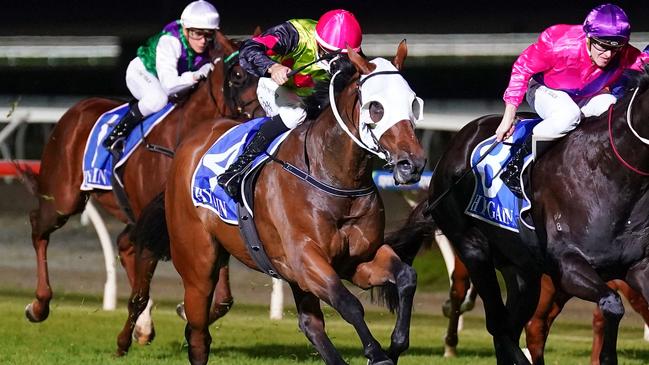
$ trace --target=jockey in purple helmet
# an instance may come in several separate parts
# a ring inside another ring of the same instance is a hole
[[[347,53],[347,45],[356,51],[360,51],[362,36],[361,27],[353,14],[345,10],[339,9],[326,12],[318,21],[307,19],[293,19],[273,27],[245,42],[241,45],[239,57],[241,66],[248,72],[259,77],[257,92],[259,102],[271,120],[265,123],[247,146],[241,156],[222,174],[218,178],[218,184],[231,196],[237,200],[241,175],[255,158],[280,134],[294,128],[306,119],[306,113],[302,99],[313,93],[316,82],[328,80],[330,76],[327,61],[315,62],[330,52]],[[302,69],[289,80],[288,74],[293,69]]]
[[[612,93],[613,86],[619,81],[625,70],[641,70],[644,63],[649,62],[649,56],[628,44],[630,37],[630,25],[627,15],[620,7],[610,4],[603,4],[593,9],[587,16],[583,25],[557,25],[547,28],[539,37],[537,42],[526,48],[514,63],[509,84],[503,96],[506,106],[503,118],[496,132],[497,140],[502,141],[513,133],[512,127],[517,109],[525,96],[530,106],[544,119],[533,129],[533,136],[545,139],[559,138],[575,128],[579,124],[582,113],[585,117],[602,115],[621,95]],[[516,195],[521,194],[518,179],[524,156],[531,150],[531,140],[528,140],[511,161],[501,175],[501,179]]]
[[[138,102],[132,103],[130,111],[123,117],[102,144],[112,150],[117,141],[123,140],[135,127],[144,118],[162,109],[168,103],[168,96],[190,87],[206,76],[212,68],[208,53],[215,31],[219,29],[220,17],[213,5],[206,1],[198,0],[187,5],[181,14],[181,18],[166,25],[161,32],[150,38],[137,51],[137,57],[130,62],[126,72],[126,83],[129,90]],[[117,144],[120,149],[122,144]]]

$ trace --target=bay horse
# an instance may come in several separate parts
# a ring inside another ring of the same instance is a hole
[[[531,173],[532,217],[539,240],[539,245],[528,245],[518,234],[490,225],[464,214],[476,181],[470,178],[460,179],[464,171],[470,169],[470,154],[478,143],[492,136],[502,116],[490,115],[475,119],[459,131],[438,163],[429,190],[429,198],[416,208],[413,216],[402,230],[404,239],[396,245],[419,245],[417,232],[430,229],[431,221],[421,218],[428,213],[448,238],[466,266],[484,304],[487,328],[493,339],[498,364],[530,364],[517,344],[522,330],[533,314],[539,299],[541,274],[546,273],[551,277],[555,287],[563,293],[596,303],[602,312],[604,320],[604,335],[600,357],[600,364],[617,364],[617,331],[624,309],[619,295],[606,284],[608,280],[621,279],[645,298],[649,298],[648,262],[649,258],[649,173],[649,140],[642,136],[649,136],[649,77],[645,71],[634,93],[620,100],[608,113],[582,121],[579,127],[557,142],[536,161]],[[507,291],[507,303],[503,303],[495,271],[497,267],[503,274]],[[448,194],[436,205],[432,204],[443,194]]]
[[[53,294],[49,279],[47,260],[47,250],[50,234],[65,224],[69,217],[83,211],[86,203],[91,196],[112,215],[124,223],[128,222],[126,214],[119,206],[112,192],[103,190],[81,191],[82,175],[82,160],[87,139],[95,122],[101,114],[123,103],[122,101],[100,98],[89,98],[74,105],[64,114],[55,126],[44,149],[39,176],[26,173],[28,188],[38,197],[38,208],[30,213],[33,246],[36,252],[37,270],[36,298],[25,309],[26,317],[32,322],[42,322],[49,316],[49,304]],[[143,144],[151,144],[174,149],[187,133],[201,123],[210,123],[213,117],[228,116],[239,120],[256,116],[261,116],[263,112],[256,98],[256,78],[249,75],[236,63],[237,44],[229,40],[220,32],[216,32],[215,43],[210,56],[215,64],[212,72],[185,101],[181,103],[152,131]],[[153,153],[142,146],[133,153],[123,168],[124,187],[136,218],[147,203],[163,190],[171,160],[169,155]],[[157,262],[151,254],[143,253],[143,268],[136,273],[135,262],[135,250],[128,236],[132,225],[127,225],[117,238],[120,261],[126,271],[131,286],[138,280],[150,280]],[[223,268],[223,280],[216,292],[217,297],[216,303],[224,303],[223,307],[215,308],[221,315],[226,313],[232,299],[227,280],[227,268]],[[153,328],[142,329],[144,338],[140,342],[149,342],[154,335]],[[229,55],[232,60],[226,65],[224,61]]]
[[[334,73],[330,87],[339,91],[330,91],[331,102],[315,120],[309,120],[290,132],[270,163],[264,167],[257,179],[254,200],[254,221],[268,257],[276,272],[289,283],[296,303],[299,326],[327,364],[346,364],[326,333],[320,300],[330,304],[357,331],[369,364],[392,365],[409,345],[409,330],[413,298],[416,285],[416,273],[409,265],[405,265],[391,247],[382,243],[385,220],[383,204],[372,179],[372,156],[377,153],[392,166],[395,183],[404,184],[418,182],[425,163],[424,153],[415,135],[413,118],[418,119],[420,102],[398,72],[406,56],[407,48],[404,40],[400,44],[392,65],[384,59],[368,61],[348,47],[350,72]],[[183,141],[172,164],[164,197],[164,209],[146,209],[137,225],[166,221],[170,240],[171,258],[184,283],[187,322],[185,333],[190,364],[207,364],[211,340],[208,313],[212,292],[220,268],[231,254],[250,268],[260,270],[248,252],[237,227],[223,222],[210,210],[193,205],[190,184],[193,172],[205,152],[235,122],[224,120],[210,128],[205,127]],[[389,349],[385,352],[373,336],[364,320],[364,310],[360,302],[342,283],[343,278],[364,289],[384,285],[392,288],[381,293],[391,309],[396,310],[397,318]],[[285,161],[308,173],[315,180],[337,189],[372,191],[364,196],[335,196],[287,173],[281,164],[275,161]],[[374,147],[364,146],[358,140],[366,122],[377,135]],[[140,236],[136,241],[146,243],[150,238]]]

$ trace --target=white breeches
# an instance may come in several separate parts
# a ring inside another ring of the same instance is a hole
[[[128,65],[126,73],[126,83],[129,90],[135,98],[139,100],[138,107],[143,116],[147,116],[159,111],[168,103],[168,97],[158,79],[146,69],[140,59],[136,57]]]
[[[581,107],[564,91],[554,90],[540,84],[532,83],[527,94],[528,102],[543,120],[533,129],[533,134],[546,137],[559,137],[565,135],[576,127],[580,123],[581,112],[586,117],[601,115],[613,104],[617,101],[616,97],[610,94],[599,94],[585,101]]]
[[[279,114],[283,122],[288,129],[293,129],[306,119],[306,111],[302,102],[301,98],[288,88],[276,84],[272,79],[263,77],[258,80],[257,96],[259,101],[267,116],[272,117]]]

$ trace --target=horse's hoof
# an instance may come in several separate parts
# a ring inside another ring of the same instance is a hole
[[[142,332],[140,328],[136,326],[133,333],[133,338],[138,344],[143,345],[147,345],[151,343],[154,339],[156,334],[153,325],[151,327],[151,332],[147,333]]]
[[[445,350],[443,356],[445,358],[453,358],[457,356],[457,351],[456,347],[452,346],[445,345]]]
[[[125,350],[124,350],[118,348],[115,354],[116,357],[123,357],[123,356],[127,355],[128,352]]]
[[[393,365],[395,364],[392,360],[388,359],[386,360],[384,360],[376,362],[370,362],[368,359],[368,365]]]
[[[45,309],[41,314],[40,316],[37,316],[34,310],[34,302],[28,304],[25,308],[25,315],[28,320],[33,323],[36,323],[41,322],[48,318],[49,312],[49,307],[45,307]]]
[[[185,312],[184,302],[177,305],[176,310],[177,315],[184,321],[186,322],[187,320]]]

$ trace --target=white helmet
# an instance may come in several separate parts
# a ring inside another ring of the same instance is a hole
[[[181,23],[185,28],[208,29],[219,29],[220,17],[218,12],[214,6],[208,2],[203,0],[199,0],[191,3],[186,6],[181,15]]]

